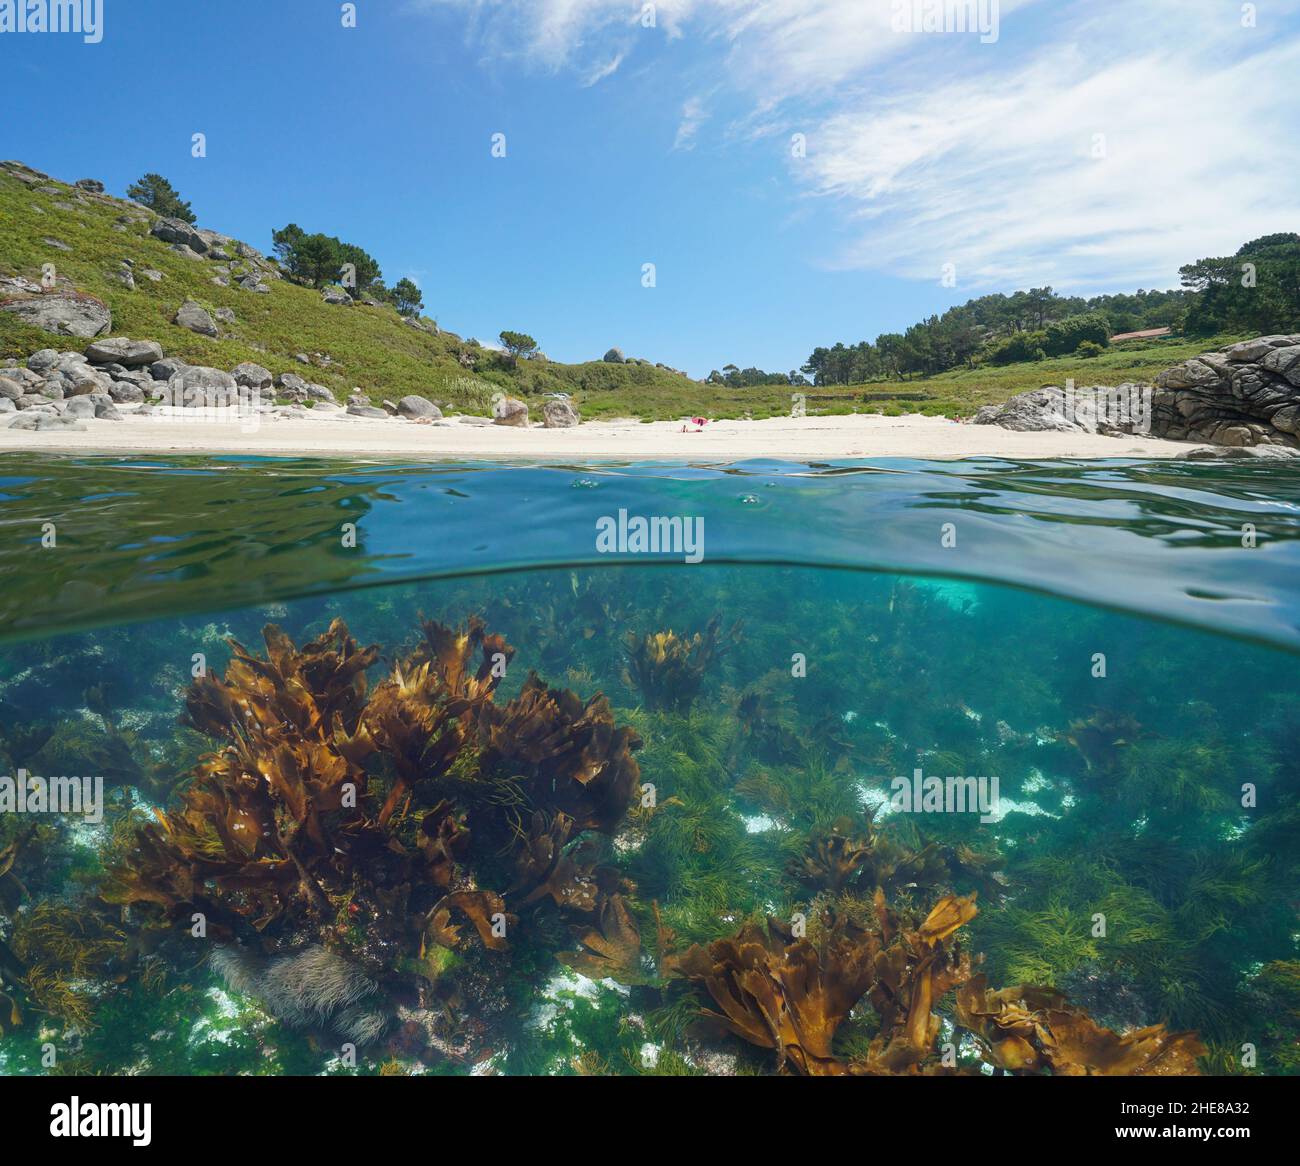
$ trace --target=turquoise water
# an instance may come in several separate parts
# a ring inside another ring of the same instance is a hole
[[[1252,465],[932,463],[707,466],[399,466],[232,459],[131,462],[71,458],[0,463],[0,774],[102,778],[102,813],[0,813],[0,1070],[80,1073],[1181,1073],[1294,1074],[1300,1033],[1297,586],[1300,474]],[[597,523],[620,513],[702,520],[703,560],[598,551]]]

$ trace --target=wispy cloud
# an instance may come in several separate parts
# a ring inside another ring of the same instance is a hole
[[[1267,82],[1300,73],[1300,37],[1242,57],[1224,53],[1220,37],[1206,36],[1198,46],[1185,39],[1175,51],[1139,45],[1103,57],[1077,44],[1053,47],[1011,71],[950,82],[917,94],[862,97],[856,108],[828,116],[813,133],[808,158],[794,169],[809,191],[837,200],[858,224],[837,265],[880,269],[915,278],[938,278],[943,264],[955,264],[961,284],[1042,284],[1089,287],[1166,283],[1180,264],[1208,254],[1230,254],[1247,239],[1300,225],[1300,190],[1279,144],[1296,123],[1296,103],[1280,101],[1281,85]]]
[[[619,52],[613,58],[603,65],[597,66],[586,78],[582,83],[584,88],[589,88],[614,74],[619,68],[626,56],[624,52]]]
[[[703,98],[692,96],[684,104],[674,143],[674,149],[689,150],[694,148],[697,134],[701,126],[708,117]]]
[[[1000,0],[998,43],[982,45],[975,35],[899,31],[897,0],[661,0],[647,29],[640,5],[621,0],[420,0],[426,5],[467,7],[500,50],[590,79],[602,68],[591,63],[662,50],[665,40],[683,38],[696,45],[696,71],[677,70],[666,53],[654,61],[666,92],[680,84],[676,148],[693,149],[703,120],[726,108],[730,141],[755,142],[797,130],[808,133],[808,156],[790,161],[791,192],[810,197],[842,226],[844,243],[832,265],[883,270],[918,279],[937,279],[942,264],[956,263],[961,284],[1167,285],[1178,265],[1200,255],[1230,252],[1248,238],[1300,223],[1300,185],[1295,180],[1294,128],[1300,121],[1300,0],[1261,2],[1256,28],[1243,21],[1242,5],[1204,0]],[[716,104],[697,97],[699,57],[716,83]]]

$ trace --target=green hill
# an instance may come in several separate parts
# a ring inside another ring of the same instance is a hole
[[[511,369],[505,356],[423,321],[426,331],[411,325],[391,307],[326,304],[320,290],[268,278],[269,295],[242,290],[237,279],[253,270],[253,261],[237,257],[229,263],[183,255],[149,233],[158,216],[137,204],[53,180],[12,162],[0,164],[0,277],[18,276],[39,283],[45,264],[54,264],[60,284],[102,299],[113,312],[111,335],[158,341],[169,356],[227,370],[250,360],[277,374],[292,371],[331,388],[341,400],[358,387],[376,402],[416,394],[465,412],[489,413],[492,395],[503,390],[526,400],[557,391],[571,393],[587,416],[614,415],[626,400],[648,393],[661,400],[697,401],[705,387],[685,376],[647,362],[564,364],[537,357]],[[76,348],[82,341],[53,337],[0,311],[0,357],[24,357],[43,347]],[[211,312],[229,308],[235,317],[214,340],[171,323],[184,301],[194,300]],[[121,280],[124,259],[132,261],[135,287],[129,290]],[[312,359],[310,372],[296,358],[300,353]],[[147,269],[162,274],[157,282],[141,275]],[[212,282],[218,276],[230,282],[226,288]]]
[[[802,388],[774,384],[745,387],[706,384],[649,361],[564,364],[540,357],[513,364],[502,354],[439,328],[426,318],[417,328],[388,306],[326,304],[320,291],[279,278],[268,279],[269,294],[246,292],[237,282],[260,262],[277,271],[276,261],[236,256],[229,263],[181,254],[149,233],[158,216],[138,204],[50,179],[17,163],[0,163],[0,276],[39,281],[45,264],[54,264],[60,285],[99,297],[113,311],[112,335],[159,341],[168,355],[228,370],[250,360],[277,374],[292,371],[331,388],[341,400],[358,387],[376,403],[415,394],[462,412],[487,414],[493,395],[501,391],[534,401],[551,392],[569,392],[586,419],[631,416],[657,421],[697,414],[717,418],[789,414],[794,393],[803,394],[809,414],[868,412],[970,416],[981,406],[1048,383],[1112,384],[1148,380],[1161,369],[1240,336],[1187,340],[1177,337],[1113,347],[1090,359],[1074,356],[1002,366],[981,365],[908,381]],[[0,357],[23,357],[42,347],[76,347],[0,312]],[[235,316],[214,340],[171,323],[184,301],[194,300],[213,313],[228,308]],[[120,279],[126,259],[133,265],[134,289]],[[142,275],[147,269],[162,275],[156,282]],[[296,357],[309,356],[309,371]]]

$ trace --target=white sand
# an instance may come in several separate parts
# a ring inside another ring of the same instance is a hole
[[[396,457],[406,459],[684,460],[729,462],[763,458],[803,461],[860,458],[956,459],[974,457],[1021,459],[1092,458],[1169,458],[1194,447],[1188,444],[1155,439],[1067,433],[1023,433],[920,416],[846,416],[710,422],[702,432],[682,433],[682,422],[639,423],[633,420],[585,423],[573,430],[467,425],[455,420],[442,424],[343,417],[263,417],[255,428],[246,422],[128,417],[121,421],[87,421],[85,432],[26,432],[0,427],[0,451],[64,451],[86,454],[210,453],[283,456]]]

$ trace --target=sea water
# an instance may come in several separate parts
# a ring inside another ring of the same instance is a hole
[[[397,466],[233,459],[25,461],[0,468],[0,615],[0,1070],[105,1074],[961,1072],[1168,1071],[1289,1074],[1298,1070],[1300,803],[1296,474],[1273,467],[1118,463],[669,466]],[[701,562],[665,546],[598,548],[602,519],[698,522]],[[1055,1049],[1001,1046],[979,985],[1049,1025]],[[893,959],[908,990],[941,965],[922,1023],[896,1000]],[[777,988],[778,1004],[745,993],[743,967]],[[855,985],[832,1006],[829,981]],[[789,970],[807,958],[815,986]]]

